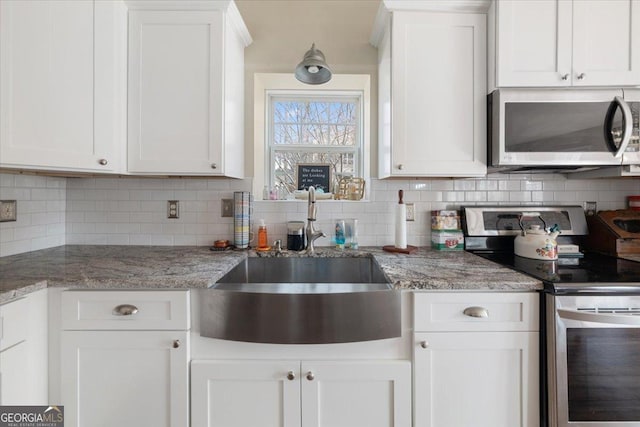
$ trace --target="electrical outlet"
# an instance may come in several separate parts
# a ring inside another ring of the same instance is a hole
[[[415,221],[415,207],[413,203],[407,203],[406,206],[406,221]]]
[[[172,219],[178,219],[179,217],[179,201],[175,200],[171,200],[167,201],[167,218]]]
[[[232,199],[222,199],[222,202],[221,217],[233,217],[233,204],[234,200]]]
[[[0,222],[4,222],[15,221],[17,220],[17,200],[0,200]]]

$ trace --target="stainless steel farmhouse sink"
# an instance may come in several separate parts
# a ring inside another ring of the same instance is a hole
[[[394,290],[373,258],[369,257],[350,257],[330,258],[316,257],[260,258],[249,257],[224,276],[214,287],[202,291],[201,336],[230,340],[261,343],[299,344],[343,343],[400,337],[400,293]]]

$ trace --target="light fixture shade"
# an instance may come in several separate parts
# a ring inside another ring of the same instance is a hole
[[[302,62],[297,65],[295,72],[296,79],[307,84],[322,84],[327,82],[331,79],[332,75],[331,71],[326,62],[324,54],[319,50],[315,48],[315,42],[310,49],[305,54]]]

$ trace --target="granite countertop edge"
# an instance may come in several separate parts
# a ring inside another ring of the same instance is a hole
[[[212,252],[206,247],[168,247],[64,245],[59,247],[0,258],[0,304],[48,287],[59,287],[85,289],[186,289],[209,288],[230,270],[247,257],[271,257],[276,255],[272,252],[238,251]],[[544,288],[541,281],[466,252],[444,252],[423,248],[410,255],[384,252],[380,248],[366,247],[359,250],[338,250],[326,247],[317,248],[317,257],[374,257],[396,290],[447,291],[538,291]],[[303,256],[299,253],[290,252],[278,256]]]

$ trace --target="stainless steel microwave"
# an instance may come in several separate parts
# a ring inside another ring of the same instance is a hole
[[[490,171],[567,171],[588,170],[596,167],[607,166],[635,165],[640,164],[640,89],[594,89],[590,90],[576,89],[499,89],[488,95],[488,163]]]

